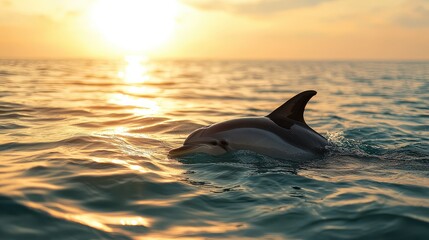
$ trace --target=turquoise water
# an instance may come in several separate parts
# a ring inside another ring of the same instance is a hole
[[[429,62],[309,62],[263,61],[140,61],[135,57],[124,61],[66,60],[0,60],[0,239],[15,239],[263,239],[429,239]],[[190,132],[202,126],[237,117],[266,115],[296,93],[310,89],[318,90],[318,94],[308,103],[305,115],[307,123],[331,142],[328,153],[318,159],[285,161],[244,151],[218,157],[195,155],[185,159],[168,159],[167,154],[170,149],[180,146]]]

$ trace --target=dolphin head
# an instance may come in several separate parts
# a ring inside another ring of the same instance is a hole
[[[205,134],[207,127],[202,128],[198,129],[191,133],[186,139],[183,144],[183,146],[172,150],[169,152],[169,156],[174,157],[180,157],[188,155],[194,153],[205,153],[211,155],[221,155],[229,151],[230,149],[228,142],[226,140],[217,138],[216,136]]]

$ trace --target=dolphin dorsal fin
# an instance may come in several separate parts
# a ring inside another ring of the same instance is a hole
[[[303,116],[306,104],[313,96],[317,94],[317,92],[313,90],[309,90],[300,93],[296,95],[290,99],[267,116],[265,116],[269,118],[277,124],[281,126],[287,125],[288,120],[292,120],[306,124]]]

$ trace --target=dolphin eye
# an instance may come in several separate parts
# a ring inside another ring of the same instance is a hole
[[[218,142],[217,141],[213,141],[209,143],[213,145],[218,145]]]
[[[228,145],[228,142],[224,140],[221,140],[220,143],[221,145],[226,146]]]

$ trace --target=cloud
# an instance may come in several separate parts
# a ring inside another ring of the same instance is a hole
[[[404,3],[401,11],[396,14],[395,21],[399,24],[406,27],[420,28],[421,27],[429,27],[429,1],[425,0],[409,0]]]
[[[186,4],[199,9],[203,10],[222,11],[226,11],[246,15],[268,15],[292,9],[308,7],[314,6],[332,0],[252,0],[208,0],[181,0]]]

